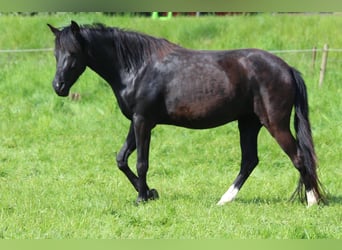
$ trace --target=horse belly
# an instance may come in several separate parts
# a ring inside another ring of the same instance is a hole
[[[218,126],[224,124],[237,118],[239,111],[239,107],[238,100],[235,95],[235,92],[225,75],[220,72],[205,74],[198,72],[197,73],[196,77],[183,77],[181,81],[173,84],[173,88],[169,90],[165,100],[165,104],[167,111],[169,120],[168,123],[191,128],[206,128]],[[202,75],[200,78],[198,74]]]
[[[169,111],[169,118],[166,123],[185,127],[202,129],[207,128],[216,127],[237,119],[237,116],[233,114],[229,114],[228,106],[224,105],[219,105],[214,107],[207,104],[200,103],[202,104],[196,104],[194,103],[189,105],[182,105],[178,106],[174,109]]]

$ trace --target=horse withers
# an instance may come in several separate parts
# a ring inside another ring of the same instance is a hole
[[[204,129],[216,127],[237,120],[240,134],[240,144],[242,155],[240,171],[233,183],[217,204],[222,205],[233,200],[253,170],[258,165],[257,137],[261,127],[265,127],[288,156],[300,174],[299,184],[295,194],[306,200],[308,206],[324,201],[320,182],[316,171],[316,158],[308,114],[307,90],[303,79],[298,71],[273,54],[257,49],[248,49],[217,51],[191,50],[181,47],[164,39],[156,38],[145,34],[105,26],[101,24],[80,26],[73,20],[70,25],[61,29],[48,25],[55,36],[55,53],[57,68],[52,87],[59,96],[67,96],[71,87],[87,67],[91,69],[108,82],[113,91],[123,115],[131,121],[126,141],[117,156],[118,167],[127,177],[138,193],[137,202],[158,198],[158,191],[149,188],[146,181],[149,164],[149,149],[152,129],[158,124],[174,125],[194,129]],[[137,149],[136,175],[128,166],[128,157]],[[296,138],[290,132],[290,118],[293,107]]]

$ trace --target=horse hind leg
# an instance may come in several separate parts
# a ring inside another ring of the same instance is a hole
[[[251,116],[253,117],[248,117],[238,120],[239,131],[240,133],[240,139],[241,155],[242,157],[241,162],[240,171],[233,183],[226,192],[221,198],[217,205],[223,205],[234,200],[239,191],[253,170],[257,165],[259,160],[257,154],[257,139],[261,126],[259,119],[255,116]]]
[[[305,188],[305,194],[307,202],[308,207],[317,204],[319,201],[319,195],[317,195],[318,189],[317,188],[318,184],[316,178],[309,173],[306,169],[304,163],[304,159],[295,139],[291,133],[289,128],[283,129],[276,128],[274,127],[268,128],[268,129],[272,135],[276,140],[285,153],[286,153],[291,160],[295,167],[300,173],[300,178],[297,190],[296,190],[291,199],[298,193],[300,198],[304,201],[304,195],[302,195],[302,184]]]

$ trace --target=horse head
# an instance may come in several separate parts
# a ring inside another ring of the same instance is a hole
[[[83,45],[83,40],[80,31],[81,31],[79,25],[75,22],[71,20],[71,25],[60,30],[56,28],[49,24],[48,25],[50,29],[55,36],[55,50],[56,64],[57,64],[55,76],[52,84],[55,91],[59,96],[68,96],[71,86],[75,83],[78,78],[84,71],[86,67],[86,63]]]

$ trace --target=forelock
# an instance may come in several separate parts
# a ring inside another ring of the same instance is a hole
[[[56,38],[56,48],[60,48],[59,49],[71,52],[75,52],[81,50],[82,48],[81,44],[78,38],[74,35],[69,27],[65,27]]]

